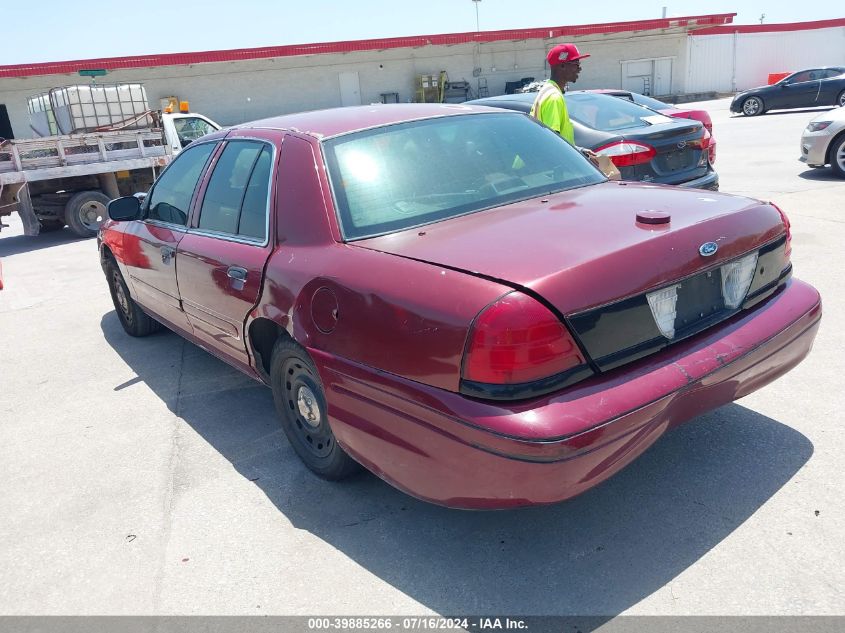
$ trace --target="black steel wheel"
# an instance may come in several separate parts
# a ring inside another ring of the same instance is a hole
[[[337,442],[330,426],[325,395],[318,373],[306,351],[293,340],[284,338],[276,342],[271,362],[271,382],[275,405],[282,422],[283,429],[296,453],[307,467],[321,477],[330,480],[341,480],[357,471],[361,468],[343,449]]]
[[[105,272],[116,312],[123,328],[129,335],[137,337],[146,336],[162,329],[163,326],[143,311],[132,298],[117,264],[112,260],[108,261]]]

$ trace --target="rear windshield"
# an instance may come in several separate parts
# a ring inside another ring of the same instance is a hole
[[[660,110],[669,108],[674,107],[665,103],[644,95],[635,95],[634,98],[634,102],[638,104],[654,110]]]
[[[324,149],[344,238],[352,240],[393,232],[557,191],[601,182],[605,179],[580,153],[555,133],[522,114],[511,113],[450,116],[392,125],[334,138],[324,142]]]
[[[612,96],[600,94],[579,93],[575,94],[567,94],[565,98],[569,116],[580,123],[594,129],[604,131],[615,131],[635,128],[646,127],[653,124],[671,122],[671,119],[630,101]]]

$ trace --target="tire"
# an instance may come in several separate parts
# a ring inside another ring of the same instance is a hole
[[[108,218],[107,209],[110,198],[99,191],[84,191],[76,194],[69,199],[65,207],[65,221],[72,231],[81,237],[91,237],[95,236],[102,222]]]
[[[758,97],[752,96],[745,99],[742,104],[742,111],[745,116],[756,116],[762,114],[765,110],[763,101]]]
[[[136,337],[143,337],[163,329],[162,325],[145,313],[131,297],[122,275],[116,263],[110,259],[106,265],[105,272],[116,312],[123,328],[127,334]]]
[[[830,148],[830,164],[834,174],[840,178],[845,178],[845,135],[844,134],[834,140]]]
[[[839,93],[839,94],[837,98],[836,103],[839,107],[845,107],[845,90],[844,90]]]
[[[359,471],[361,467],[337,443],[328,421],[325,394],[316,368],[305,350],[293,340],[281,337],[276,343],[272,352],[270,376],[274,402],[284,431],[297,455],[308,468],[323,479],[332,480],[341,480]]]

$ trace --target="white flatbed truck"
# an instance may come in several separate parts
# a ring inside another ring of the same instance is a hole
[[[68,227],[81,237],[95,236],[100,224],[107,218],[107,205],[111,199],[148,190],[160,170],[187,144],[205,134],[221,128],[207,117],[194,113],[164,113],[159,115],[161,126],[131,130],[94,132],[15,140],[0,140],[0,231],[3,217],[16,211],[20,215],[26,235]]]

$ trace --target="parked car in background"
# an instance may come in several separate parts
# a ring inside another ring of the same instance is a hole
[[[272,389],[282,427],[303,463],[322,478],[342,479],[361,464],[400,489],[427,501],[462,508],[501,508],[555,502],[583,492],[624,467],[673,426],[758,389],[793,368],[810,350],[822,315],[819,294],[792,275],[787,217],[773,204],[711,192],[607,180],[577,150],[550,129],[519,113],[463,105],[398,104],[307,112],[242,125],[195,140],[161,174],[142,203],[134,196],[111,201],[99,238],[100,258],[119,321],[130,336],[148,335],[164,324]],[[653,123],[670,135],[682,122]]]
[[[800,146],[801,150],[800,160],[812,167],[822,167],[829,164],[835,174],[841,178],[845,178],[845,107],[840,107],[833,110],[820,114],[809,123],[802,134]]]
[[[605,94],[628,100],[661,113],[669,117],[692,119],[700,121],[711,135],[709,151],[711,165],[715,164],[716,152],[716,140],[714,135],[711,116],[706,110],[679,108],[673,105],[662,102],[652,97],[629,91],[618,89],[594,89],[586,92]]]
[[[567,109],[574,128],[576,145],[608,156],[620,171],[623,180],[651,182],[718,190],[718,176],[710,162],[709,152],[711,135],[699,121],[679,120],[660,114],[649,108],[612,96],[585,91],[566,92]],[[536,93],[522,93],[484,98],[466,102],[472,105],[483,105],[528,113],[535,98]]]
[[[821,106],[845,106],[845,67],[837,66],[835,67],[823,67],[799,71],[791,74],[774,84],[741,92],[733,98],[730,108],[731,112],[741,113],[747,116],[756,116],[771,110]]]

